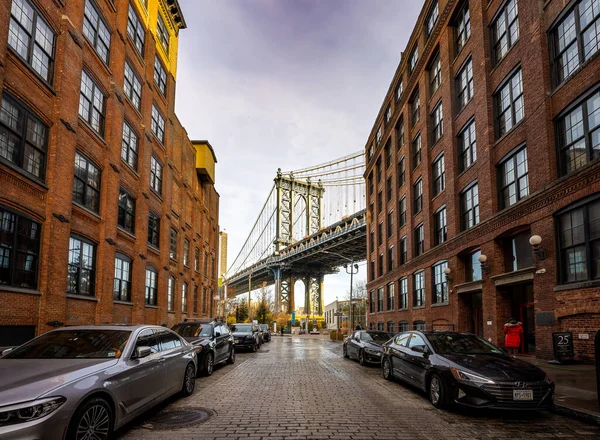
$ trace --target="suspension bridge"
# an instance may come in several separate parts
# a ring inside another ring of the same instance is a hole
[[[325,275],[339,272],[339,267],[346,264],[361,261],[366,258],[366,188],[364,180],[365,164],[364,152],[361,151],[329,162],[298,170],[285,172],[278,170],[272,186],[264,204],[244,244],[225,275],[226,295],[230,297],[254,290],[264,285],[275,285],[276,312],[295,310],[295,299],[294,284],[299,280],[303,280],[305,312],[323,316],[323,283]]]

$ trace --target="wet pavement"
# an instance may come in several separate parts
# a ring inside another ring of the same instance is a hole
[[[590,425],[552,413],[474,411],[466,409],[439,410],[434,408],[423,393],[397,382],[388,382],[381,378],[379,367],[362,367],[356,362],[341,358],[341,344],[316,335],[276,337],[256,353],[239,353],[236,365],[219,367],[210,378],[198,378],[195,394],[188,398],[173,399],[119,432],[119,438],[128,440],[179,439],[453,439],[600,439],[600,427]],[[209,415],[202,423],[183,426],[161,427],[151,424],[152,417],[167,411],[181,413],[185,410],[206,410]]]

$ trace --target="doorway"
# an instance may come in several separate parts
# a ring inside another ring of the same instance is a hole
[[[534,355],[536,351],[535,329],[534,304],[533,283],[517,285],[511,287],[509,292],[510,304],[510,316],[507,318],[513,317],[517,319],[522,323],[523,329],[523,336],[519,353],[529,355]]]
[[[478,292],[471,295],[471,313],[472,317],[471,330],[474,334],[480,337],[483,337],[483,317],[482,296],[482,292]]]

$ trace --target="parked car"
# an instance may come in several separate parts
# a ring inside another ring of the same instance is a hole
[[[249,349],[255,352],[260,348],[260,344],[258,332],[258,326],[250,323],[243,323],[237,324],[230,324],[230,329],[234,339],[234,346],[236,350],[241,349]]]
[[[198,360],[198,374],[209,376],[213,373],[215,365],[225,362],[232,365],[235,361],[234,339],[228,327],[222,321],[208,320],[186,320],[175,325],[172,330],[182,337],[196,348]]]
[[[256,326],[258,331],[259,345],[259,349],[265,342],[265,337],[263,329],[258,324]]]
[[[4,351],[0,363],[0,439],[33,438],[48,440],[93,438],[103,440],[111,438],[113,431],[177,392],[189,397],[194,392],[197,360],[195,348],[169,329],[155,326],[133,326],[105,325],[67,327],[51,331],[16,348]]]
[[[272,337],[270,329],[268,324],[259,324],[259,327],[262,329],[265,343],[266,342],[270,342]]]
[[[382,344],[390,340],[391,335],[382,331],[362,330],[358,330],[351,333],[344,339],[343,346],[343,353],[344,357],[357,359],[362,366],[368,363],[374,363],[381,364]]]
[[[546,376],[545,372],[533,365],[510,356],[503,350],[483,339],[470,333],[408,331],[399,334],[383,346],[382,371],[384,378],[389,379],[395,377],[413,385],[428,393],[429,399],[434,406],[441,408],[453,403],[474,407],[489,407],[503,409],[549,409],[553,407],[554,383]]]

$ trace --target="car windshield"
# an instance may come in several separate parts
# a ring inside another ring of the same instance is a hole
[[[433,346],[436,352],[440,354],[504,354],[503,351],[485,340],[475,335],[467,334],[445,334],[429,334],[427,337]]]
[[[77,358],[88,359],[100,359],[119,358],[122,354],[127,341],[131,335],[131,331],[123,330],[112,330],[89,329],[85,330],[65,330],[49,332],[19,347],[7,354],[4,358],[21,359],[73,359]]]
[[[190,323],[176,324],[172,329],[174,331],[178,334],[183,337],[197,337],[212,336],[213,326],[209,324]]]
[[[362,336],[362,340],[365,341],[384,342],[388,341],[391,337],[390,335],[384,332],[364,332]]]
[[[233,324],[235,325],[231,325],[231,331],[234,332],[251,332],[252,330],[252,325],[250,324]]]

